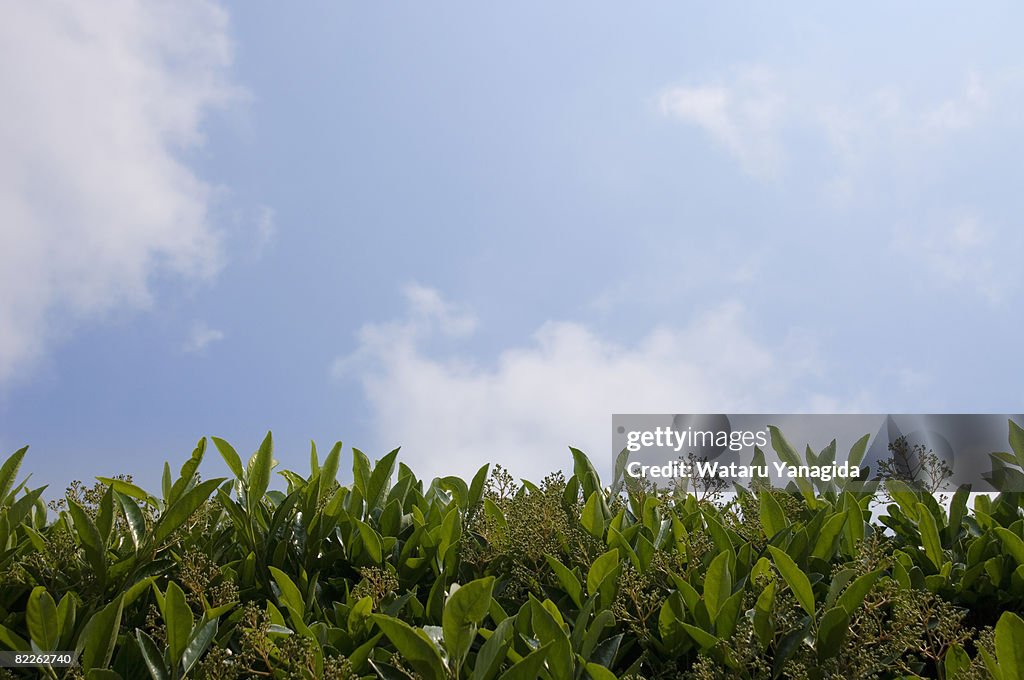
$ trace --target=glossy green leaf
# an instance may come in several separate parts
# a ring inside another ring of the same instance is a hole
[[[79,659],[82,669],[87,673],[93,669],[108,667],[110,663],[115,647],[122,616],[123,600],[119,597],[93,615],[86,624],[80,636],[76,650],[82,652]]]
[[[855,579],[843,592],[838,599],[837,604],[852,617],[854,613],[860,606],[869,592],[882,574],[884,570],[878,570],[861,575]]]
[[[819,660],[823,660],[837,655],[840,651],[844,642],[849,628],[850,618],[846,611],[841,607],[835,607],[825,612],[818,626],[816,637],[815,646]]]
[[[760,520],[765,533],[766,537],[770,538],[786,528],[789,524],[781,506],[774,497],[772,491],[765,489],[758,492],[759,510]]]
[[[537,680],[542,677],[541,670],[544,666],[545,660],[550,649],[550,643],[535,650],[521,660],[514,664],[511,668],[501,675],[499,680]]]
[[[244,481],[244,468],[240,456],[232,446],[226,441],[218,437],[213,436],[211,439],[229,469],[239,481]]]
[[[44,586],[37,586],[30,593],[27,606],[26,617],[30,636],[33,643],[42,651],[51,651],[55,649],[60,636],[60,622],[55,602]]]
[[[813,592],[810,582],[807,576],[797,565],[789,555],[774,546],[768,546],[776,566],[793,593],[797,600],[806,612],[813,617],[815,610],[815,604]]]
[[[0,468],[0,505],[3,504],[13,486],[16,477],[19,471],[28,448],[29,447],[25,446],[18,450],[4,461]]]
[[[448,677],[444,664],[436,646],[423,631],[414,628],[399,619],[376,613],[372,618],[410,666],[426,680],[444,680]]]
[[[592,595],[596,593],[605,579],[619,568],[619,553],[618,549],[613,549],[598,557],[591,566],[587,576],[587,590],[588,594]]]
[[[704,584],[704,599],[709,616],[713,620],[717,618],[722,605],[732,594],[732,577],[729,566],[729,553],[723,552],[716,556],[710,564],[705,575]]]
[[[477,626],[489,612],[495,577],[487,577],[466,583],[454,591],[448,598],[444,605],[442,623],[445,646],[453,668],[460,668],[476,635]]]
[[[190,638],[194,623],[194,618],[183,591],[175,582],[170,581],[164,596],[163,618],[166,626],[167,642],[172,661],[176,663],[181,659]]]
[[[996,660],[1004,680],[1024,680],[1024,620],[1014,612],[1006,611],[1000,617],[995,628]]]
[[[136,629],[136,639],[141,655],[152,680],[169,680],[170,676],[165,661],[154,640],[145,632],[140,629]]]
[[[582,586],[576,574],[561,563],[558,559],[551,555],[546,554],[545,559],[554,572],[561,585],[577,607],[582,606]]]

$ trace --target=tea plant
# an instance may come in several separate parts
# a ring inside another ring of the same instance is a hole
[[[1010,422],[1010,452],[993,453],[993,483],[1004,490],[994,498],[957,488],[945,508],[930,491],[884,469],[874,483],[796,479],[785,491],[757,483],[726,498],[720,489],[678,487],[660,490],[623,476],[621,457],[610,486],[604,486],[587,456],[573,448],[573,474],[556,473],[535,484],[486,465],[467,481],[453,476],[422,481],[392,451],[374,463],[356,448],[350,452],[351,484],[338,483],[344,450],[339,442],[322,458],[314,445],[307,474],[277,468],[270,434],[246,461],[222,438],[202,439],[176,473],[165,463],[159,494],[140,488],[128,477],[100,477],[92,487],[77,483],[50,505],[19,476],[27,449],[18,450],[0,466],[0,650],[27,652],[72,650],[77,666],[0,670],[0,677],[124,679],[361,678],[444,680],[582,680],[680,678],[1024,678],[1024,517],[1017,482],[1024,473],[1024,431]],[[835,445],[801,455],[773,427],[770,446],[785,463],[819,465],[835,460]],[[203,479],[198,472],[210,447],[225,461],[232,477]],[[875,519],[870,509],[880,490],[890,502]],[[850,451],[850,464],[861,465],[867,437]]]

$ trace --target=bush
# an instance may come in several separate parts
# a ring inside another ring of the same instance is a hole
[[[539,486],[485,465],[470,481],[448,476],[424,483],[391,452],[374,464],[359,450],[352,450],[352,485],[339,486],[340,443],[321,462],[314,447],[309,475],[280,470],[286,489],[270,490],[274,463],[270,434],[246,463],[225,440],[210,438],[234,477],[203,480],[198,473],[208,444],[203,438],[175,477],[166,463],[159,497],[123,477],[101,478],[91,489],[74,483],[62,500],[46,505],[39,490],[16,482],[27,449],[18,450],[0,468],[0,649],[41,652],[73,649],[79,664],[72,668],[7,669],[0,677],[103,678],[358,678],[605,680],[609,678],[1024,678],[1024,621],[1016,615],[1024,604],[1024,517],[1018,492],[972,498],[965,487],[954,492],[946,509],[931,493],[888,475],[883,484],[891,503],[872,521],[873,488],[830,482],[778,490],[756,485],[727,499],[717,490],[696,495],[623,482],[620,468],[611,487],[603,487],[587,456],[573,449],[573,476],[550,475]],[[1024,434],[1011,423],[1011,453],[1001,457],[1004,469],[1024,470]],[[773,431],[772,445],[781,456],[796,456],[780,432]],[[850,455],[859,465],[864,439]]]

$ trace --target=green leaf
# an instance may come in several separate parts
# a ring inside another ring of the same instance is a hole
[[[759,516],[767,538],[771,538],[788,526],[788,522],[781,506],[775,498],[772,492],[766,488],[757,493],[759,504]]]
[[[790,443],[785,438],[779,429],[775,426],[769,426],[770,435],[772,446],[781,461],[792,466],[799,466],[803,462]]]
[[[934,518],[928,508],[922,503],[917,503],[916,508],[918,527],[920,531],[926,555],[937,570],[941,568],[945,560],[942,550],[941,543],[936,524]]]
[[[147,534],[147,528],[145,518],[138,506],[132,498],[118,491],[114,491],[114,496],[121,507],[127,524],[129,536],[133,544],[137,548],[143,542]]]
[[[257,451],[250,460],[246,492],[246,505],[251,521],[256,515],[258,505],[262,503],[263,497],[269,486],[273,464],[273,446],[272,433],[269,431]]]
[[[883,570],[877,570],[862,575],[853,581],[840,596],[837,603],[848,615],[852,616],[862,603],[864,599],[883,572]]]
[[[25,455],[28,449],[28,445],[14,452],[0,467],[0,505],[4,504],[9,493],[13,485]]]
[[[994,530],[1000,539],[1006,552],[1013,556],[1018,564],[1024,565],[1024,540],[1008,529],[1001,527],[996,527]]]
[[[848,517],[844,511],[833,515],[827,519],[819,532],[811,555],[827,561],[832,558],[838,541]]]
[[[619,553],[618,549],[612,549],[597,558],[591,566],[587,576],[587,590],[588,594],[593,595],[597,593],[603,581],[619,567]]]
[[[374,614],[373,620],[381,629],[409,665],[426,680],[445,680],[447,676],[444,664],[437,648],[424,632],[414,628],[399,619],[380,614]]]
[[[380,506],[385,498],[389,487],[399,449],[395,449],[383,457],[375,466],[368,481],[367,491],[364,497],[367,503],[368,512]]]
[[[865,454],[870,437],[870,434],[864,434],[851,448],[850,453],[847,461],[850,467],[859,467]]]
[[[244,481],[244,468],[240,456],[232,446],[226,441],[218,437],[212,436],[211,439],[226,464],[237,480]]]
[[[1017,460],[1017,464],[1024,469],[1024,429],[1011,419],[1008,419],[1009,431],[1009,442]]]
[[[776,581],[772,580],[759,595],[754,608],[753,624],[755,632],[763,648],[766,648],[770,642],[774,639],[774,631],[771,620],[771,612],[773,607],[776,588]]]
[[[490,468],[490,464],[486,464],[477,471],[471,482],[469,493],[469,508],[473,510],[482,500],[488,474]]]
[[[506,655],[512,636],[513,618],[506,618],[499,623],[497,627],[484,643],[477,654],[470,680],[492,680],[497,674]]]
[[[530,604],[532,625],[534,634],[541,644],[550,644],[548,670],[554,680],[568,680],[572,679],[573,661],[573,656],[571,644],[564,627],[564,622],[560,613],[555,605],[550,600],[546,600],[542,603],[531,597]]]
[[[94,669],[101,669],[109,666],[115,648],[123,610],[123,599],[119,597],[105,607],[94,614],[86,624],[79,638],[77,651],[81,651],[80,661],[83,671],[87,673]]]
[[[612,672],[603,666],[593,663],[588,662],[585,666],[585,670],[592,680],[617,680],[617,676]]]
[[[160,508],[160,503],[158,499],[136,485],[123,480],[105,477],[96,477],[96,479],[102,483],[111,486],[117,492],[135,499],[142,501],[156,509]],[[167,469],[169,475],[169,466]]]
[[[25,640],[12,630],[0,624],[0,643],[9,650],[16,651],[31,651],[30,643]]]
[[[594,491],[588,498],[584,506],[580,521],[585,530],[592,536],[598,539],[603,539],[605,528],[605,517],[602,511],[600,500],[600,491]]]
[[[86,680],[123,680],[122,676],[116,671],[108,669],[94,668],[85,675]]]
[[[819,624],[817,633],[815,647],[820,661],[829,658],[838,654],[846,637],[849,628],[850,618],[846,611],[841,607],[835,607],[825,612]]]
[[[445,646],[453,668],[460,668],[476,635],[476,628],[489,611],[494,581],[494,576],[472,581],[456,589],[448,598],[443,609],[442,624]]]
[[[706,572],[704,584],[704,599],[709,616],[713,621],[717,618],[722,605],[730,596],[732,592],[732,577],[729,567],[729,553],[723,552],[713,559]]]
[[[150,674],[152,680],[168,680],[169,674],[164,659],[155,642],[149,635],[140,629],[136,629],[136,639],[144,662]]]
[[[716,637],[700,628],[684,622],[681,624],[683,628],[703,650],[711,649],[719,644],[720,640]]]
[[[574,474],[580,481],[585,497],[589,497],[594,492],[600,490],[600,480],[596,470],[590,460],[585,453],[578,449],[569,447],[574,460]]]
[[[1007,611],[1000,616],[995,628],[995,636],[996,658],[1004,680],[1024,680],[1024,621],[1017,614]]]
[[[80,505],[74,501],[68,499],[68,509],[87,559],[95,573],[101,580],[105,579],[107,569],[105,545],[99,532],[93,521]]]
[[[203,505],[217,488],[226,478],[216,478],[200,483],[186,493],[169,507],[156,522],[153,533],[154,540],[159,545],[186,522],[199,507]]]
[[[303,621],[305,612],[305,600],[299,589],[288,575],[280,569],[270,566],[269,569],[274,580],[280,590],[280,598],[282,603],[289,611],[294,619],[298,619],[299,623]]]
[[[582,585],[574,572],[569,569],[556,558],[545,553],[545,559],[556,575],[562,587],[570,597],[577,607],[582,606]]]
[[[172,489],[172,485],[171,472],[169,464],[166,460],[165,462],[161,480],[161,488],[164,501],[169,504],[171,500],[170,498]]]
[[[203,623],[196,627],[189,639],[186,647],[181,659],[182,669],[182,676],[187,675],[192,668],[211,644],[218,630],[218,621],[216,618]]]
[[[335,443],[325,460],[323,465],[320,470],[319,476],[318,499],[322,502],[326,499],[327,495],[337,481],[337,475],[340,464],[340,455],[343,447],[341,441]]]
[[[796,598],[806,612],[813,617],[815,612],[815,604],[813,592],[810,582],[806,574],[800,569],[789,555],[774,546],[768,546],[776,566],[794,594]]]
[[[167,631],[167,642],[172,661],[176,664],[181,659],[189,640],[194,623],[193,613],[187,603],[183,590],[172,580],[168,585],[164,598],[163,616]]]
[[[354,521],[357,525],[362,541],[363,547],[370,561],[376,565],[382,564],[383,560],[383,550],[381,538],[373,528],[364,522],[354,518]]]
[[[960,677],[971,667],[971,658],[960,644],[953,644],[949,648],[943,660],[943,668],[945,676],[948,680],[955,680]]]
[[[28,601],[26,615],[29,632],[33,643],[43,651],[54,651],[60,636],[60,623],[55,602],[44,586],[36,586],[30,594]]]
[[[499,680],[536,680],[542,677],[541,670],[544,666],[544,663],[550,649],[550,643],[537,649],[515,664],[508,670],[500,676]]]

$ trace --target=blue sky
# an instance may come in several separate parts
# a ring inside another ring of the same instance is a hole
[[[1014,362],[1021,332],[1021,193],[1017,190],[1024,74],[1015,32],[1022,10],[1013,4],[905,3],[848,6],[650,3],[634,8],[590,3],[424,4],[316,3],[288,11],[272,4],[196,0],[166,5],[123,0],[87,11],[73,3],[19,4],[0,32],[0,392],[0,448],[32,446],[25,470],[59,490],[70,480],[126,471],[154,487],[163,460],[181,461],[204,434],[223,436],[247,453],[273,428],[281,466],[305,469],[310,438],[325,448],[337,439],[377,457],[396,446],[422,474],[466,473],[489,461],[533,477],[569,464],[567,445],[581,446],[606,463],[612,412],[1018,412],[1024,407]]]

